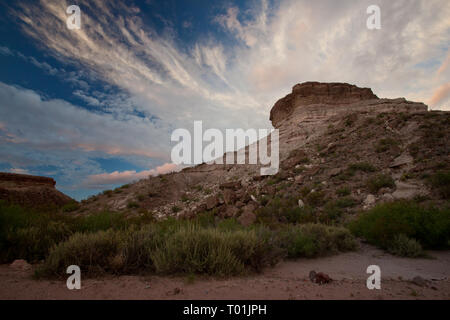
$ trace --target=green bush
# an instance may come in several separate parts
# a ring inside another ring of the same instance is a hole
[[[395,183],[393,179],[390,175],[383,174],[379,174],[367,180],[367,186],[368,190],[372,193],[376,193],[382,188],[386,187],[391,188],[395,187]]]
[[[274,222],[295,223],[303,223],[314,222],[315,220],[314,212],[311,207],[308,206],[301,208],[298,205],[298,201],[295,197],[283,198],[275,197],[268,202],[264,207],[258,209],[257,214],[257,218],[259,222],[264,223],[269,225]]]
[[[105,231],[109,229],[124,229],[131,223],[126,219],[122,213],[105,211],[87,215],[77,217],[71,221],[72,227],[74,231],[79,232],[90,232]]]
[[[440,209],[422,206],[412,201],[398,201],[396,202],[381,204],[370,210],[364,213],[355,221],[350,224],[350,228],[355,235],[363,237],[370,243],[385,249],[389,249],[396,236],[398,236],[402,234],[409,238],[416,239],[423,246],[427,248],[445,248],[449,246],[450,236],[450,207]]]
[[[349,165],[348,170],[352,172],[360,171],[367,172],[372,172],[376,171],[376,168],[372,165],[370,163],[364,162],[360,162],[362,163],[356,163]]]
[[[290,226],[279,232],[280,247],[286,250],[288,258],[297,258],[304,257],[309,258],[331,254],[339,252],[351,251],[356,249],[358,245],[354,238],[348,230],[344,228],[331,227],[318,224],[304,224],[306,225]]]
[[[78,210],[80,207],[79,203],[75,201],[73,201],[71,202],[66,204],[62,207],[62,211],[65,212],[72,212]]]
[[[389,252],[395,255],[413,258],[425,256],[422,247],[419,242],[414,239],[409,238],[403,234],[401,234],[396,236],[391,244],[388,249]]]
[[[131,209],[135,208],[139,208],[139,204],[133,201],[130,201],[129,203],[128,201],[127,208]]]
[[[88,234],[77,233],[73,235],[66,241],[59,244],[51,250],[43,265],[37,269],[37,274],[44,276],[61,275],[65,273],[67,267],[71,265],[78,265],[83,273],[94,274],[98,274],[113,270],[111,266],[113,260],[117,254],[120,246],[120,240],[119,233],[112,230],[100,231],[96,233],[86,233]]]

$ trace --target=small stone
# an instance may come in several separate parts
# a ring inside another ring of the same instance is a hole
[[[331,169],[329,174],[331,178],[332,177],[339,175],[341,173],[341,169],[339,168],[335,168]]]
[[[23,259],[16,259],[18,260],[14,260],[10,265],[10,267],[16,270],[25,271],[27,271],[31,269],[31,265],[26,261]]]
[[[419,276],[414,277],[411,281],[414,284],[418,286],[423,287],[427,286],[427,281],[423,278]]]

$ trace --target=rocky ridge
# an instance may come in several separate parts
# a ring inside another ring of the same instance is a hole
[[[190,218],[201,212],[209,211],[222,218],[235,217],[245,226],[263,217],[265,208],[280,206],[302,207],[312,211],[312,221],[334,219],[345,221],[380,202],[414,198],[423,201],[445,201],[445,197],[434,190],[428,181],[428,177],[437,171],[450,169],[450,150],[447,142],[450,137],[450,114],[446,112],[428,112],[426,104],[407,101],[403,98],[395,99],[379,99],[370,89],[342,83],[326,83],[309,82],[295,85],[291,93],[277,102],[272,109],[270,115],[273,125],[280,133],[280,155],[281,167],[278,175],[265,177],[259,176],[259,165],[204,164],[184,169],[180,172],[153,177],[113,190],[108,190],[83,202],[79,213],[88,213],[104,209],[123,212],[130,215],[141,214],[151,214],[158,219],[174,216],[180,218]],[[330,217],[333,210],[338,213],[338,217]]]

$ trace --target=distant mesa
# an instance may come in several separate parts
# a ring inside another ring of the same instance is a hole
[[[72,198],[59,191],[55,187],[56,183],[54,179],[46,177],[11,173],[0,172],[0,200],[6,201],[7,203],[16,204],[28,207],[59,207],[74,201]]]

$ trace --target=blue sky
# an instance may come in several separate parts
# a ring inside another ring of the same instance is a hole
[[[0,170],[50,176],[57,180],[57,188],[77,199],[132,181],[176,169],[170,162],[170,134],[176,128],[191,128],[194,120],[202,120],[205,126],[217,128],[270,128],[269,111],[274,102],[288,93],[294,84],[306,81],[339,81],[372,88],[378,96],[390,98],[405,97],[410,100],[426,102],[431,108],[449,110],[450,82],[449,59],[450,29],[450,3],[446,0],[421,1],[417,0],[378,1],[381,11],[382,30],[369,30],[365,27],[367,18],[366,9],[373,1],[329,0],[263,1],[71,1],[44,0],[40,1],[0,1]],[[66,8],[73,4],[79,5],[81,12],[81,30],[69,30],[66,26]]]

